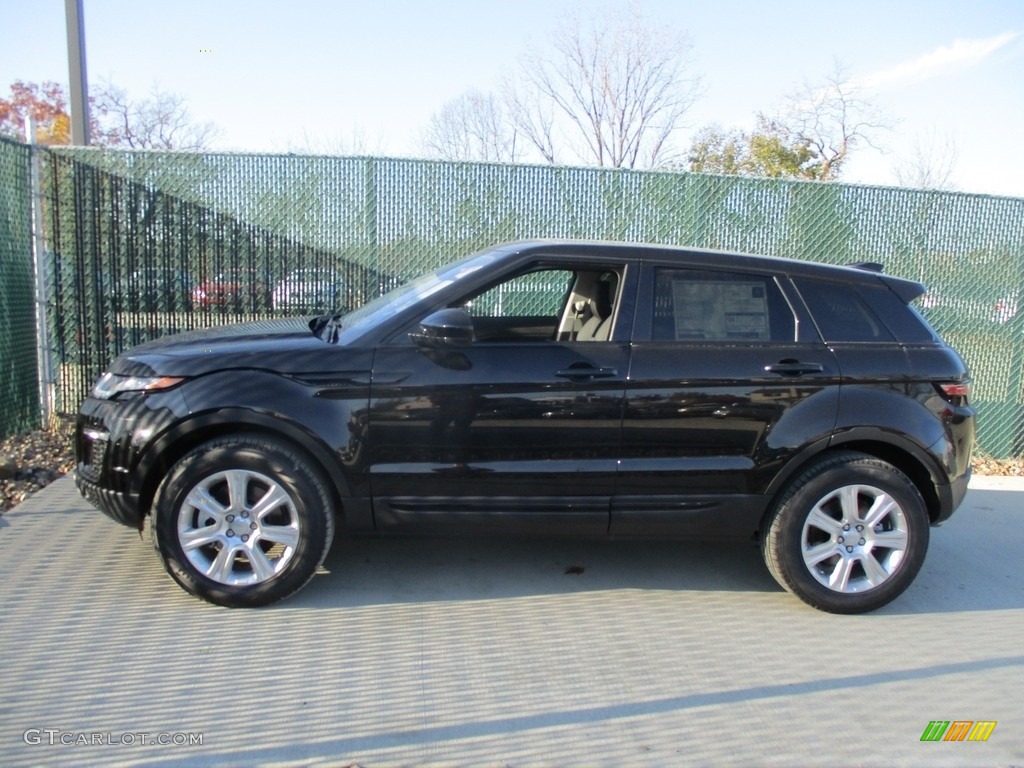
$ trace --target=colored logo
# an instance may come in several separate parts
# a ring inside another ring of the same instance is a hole
[[[997,721],[930,721],[919,740],[924,741],[987,741],[997,725]]]

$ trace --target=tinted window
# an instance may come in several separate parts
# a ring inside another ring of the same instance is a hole
[[[860,291],[861,295],[890,331],[902,342],[911,343],[933,342],[938,340],[932,329],[928,327],[916,310],[904,302],[889,288],[881,284],[877,286],[861,286]]]
[[[858,294],[856,287],[852,285],[799,278],[794,280],[810,310],[825,341],[834,342],[869,342],[892,341],[893,337],[886,328]]]
[[[655,271],[655,283],[652,332],[653,340],[755,342],[794,340],[795,328],[792,312],[772,278],[764,276],[694,270],[660,268]]]

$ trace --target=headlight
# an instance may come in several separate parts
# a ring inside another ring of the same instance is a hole
[[[127,392],[144,392],[149,393],[164,390],[174,386],[183,381],[183,377],[158,376],[150,377],[121,375],[108,372],[102,375],[92,390],[92,397],[99,399],[111,399],[119,394]]]

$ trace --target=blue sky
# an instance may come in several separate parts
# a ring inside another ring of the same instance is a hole
[[[420,135],[433,112],[468,89],[494,90],[504,72],[511,72],[529,45],[541,46],[568,12],[624,5],[573,0],[358,0],[204,0],[84,0],[89,79],[108,78],[139,99],[154,85],[187,97],[192,118],[219,126],[218,149],[282,152],[309,146],[404,156],[418,156]],[[844,180],[872,184],[895,184],[892,167],[914,142],[953,138],[958,148],[954,182],[963,191],[1024,197],[1024,0],[804,2],[741,0],[635,0],[648,20],[688,33],[694,47],[695,69],[704,77],[705,93],[689,115],[690,130],[714,121],[725,126],[751,127],[757,110],[770,111],[803,80],[821,81],[839,60],[894,121],[894,128],[880,137],[885,152],[866,148],[853,159]],[[0,90],[16,79],[68,81],[63,0],[0,0]]]

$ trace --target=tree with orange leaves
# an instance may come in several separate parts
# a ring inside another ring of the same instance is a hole
[[[11,94],[9,99],[0,99],[0,133],[25,141],[25,120],[30,115],[34,118],[36,125],[36,140],[37,144],[52,145],[70,144],[70,118],[64,89],[59,83],[47,81],[40,84],[28,83],[18,80],[11,85]]]
[[[93,145],[130,149],[206,150],[217,135],[217,129],[210,123],[197,124],[190,119],[184,98],[154,88],[149,99],[131,100],[125,91],[108,82],[100,82],[90,100],[90,129]],[[36,122],[36,143],[43,145],[66,145],[71,143],[70,121],[67,98],[62,84],[50,81],[41,84],[28,83],[18,80],[11,85],[10,99],[0,99],[0,133],[22,141],[27,141],[25,121],[30,114]]]

